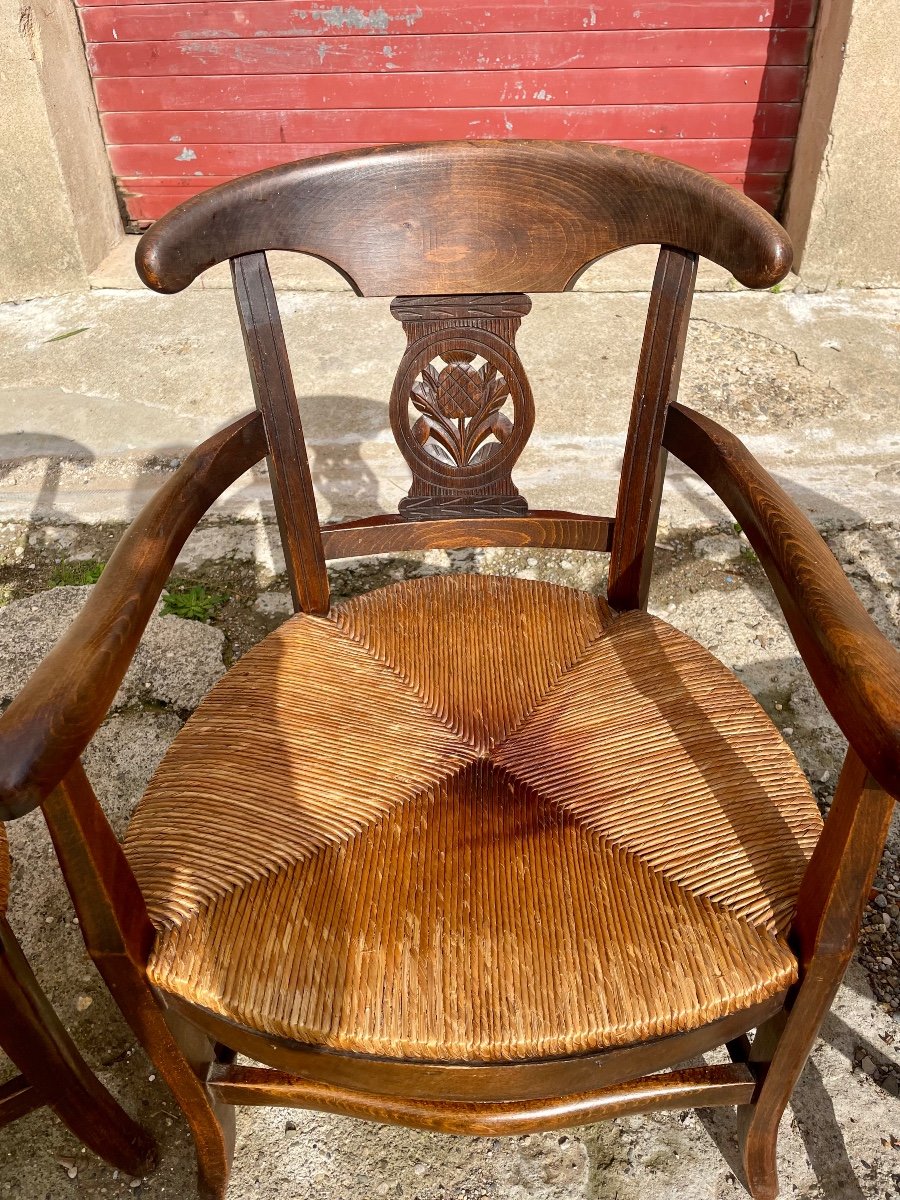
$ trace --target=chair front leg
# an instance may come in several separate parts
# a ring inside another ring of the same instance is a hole
[[[192,1131],[198,1162],[198,1188],[201,1200],[224,1200],[234,1147],[234,1110],[214,1100],[205,1083],[215,1056],[215,1043],[187,1029],[169,1013],[148,978],[146,967],[155,934],[134,875],[79,762],[44,803],[44,814],[78,918],[88,952],[137,1039],[174,1096]]]
[[[853,955],[871,885],[886,842],[894,801],[874,780],[851,747],[847,754],[832,807],[801,885],[792,935],[800,958],[800,979],[784,1011],[757,1031],[747,1060],[760,1080],[752,1103],[738,1109],[738,1126],[748,1187],[755,1200],[774,1200],[778,1193],[776,1147],[779,1122]]]

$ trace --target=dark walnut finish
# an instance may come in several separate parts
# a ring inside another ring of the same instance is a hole
[[[645,607],[650,585],[653,551],[665,471],[665,452],[661,442],[668,406],[677,393],[697,268],[697,255],[668,247],[661,248],[650,299],[623,462],[609,571],[608,596],[611,604],[618,609]]]
[[[391,303],[391,313],[401,321],[409,343],[399,367],[390,402],[391,424],[395,439],[413,474],[410,494],[399,503],[400,515],[412,520],[464,517],[522,516],[528,507],[511,480],[511,469],[532,432],[535,408],[528,381],[513,342],[522,317],[530,311],[531,303],[526,295],[468,296],[400,297]],[[410,409],[419,415],[411,420]]]
[[[444,1131],[507,1135],[671,1106],[737,1105],[747,1183],[756,1200],[774,1200],[777,1124],[848,963],[900,780],[900,659],[876,630],[827,548],[791,500],[731,434],[675,402],[698,256],[712,258],[749,286],[773,285],[790,269],[791,246],[779,225],[739,193],[683,166],[618,149],[573,143],[479,142],[383,148],[283,166],[214,189],[177,208],[141,239],[137,266],[150,287],[176,293],[209,266],[230,258],[257,409],[193,452],[128,531],[79,617],[0,720],[0,813],[7,820],[42,805],[91,956],[190,1123],[197,1148],[201,1196],[224,1197],[233,1145],[233,1104],[290,1104]],[[114,695],[180,548],[216,495],[267,457],[297,616],[235,665],[174,742],[120,846],[78,762]],[[751,696],[706,651],[645,613],[666,454],[689,464],[727,503],[759,554],[815,682],[851,745],[825,828],[797,764]],[[537,414],[514,340],[531,292],[565,290],[598,257],[639,242],[660,245],[614,518],[528,509],[511,475]],[[413,480],[399,513],[320,527],[265,250],[295,249],[330,261],[362,295],[389,296],[409,339],[391,399],[391,424]],[[496,544],[610,551],[609,603],[545,585],[477,576],[401,584],[331,609],[324,564],[329,557]],[[729,1048],[731,1067],[685,1068],[680,1064],[719,1044]],[[0,1090],[0,1114],[25,1111],[29,1097],[13,1085]],[[235,1051],[266,1065],[236,1067]]]
[[[260,250],[292,250],[313,254],[335,266],[362,296],[441,295],[564,291],[595,260],[627,246],[644,243],[674,246],[717,262],[748,287],[771,287],[788,273],[792,254],[788,237],[774,219],[731,188],[694,169],[650,155],[589,143],[487,140],[395,146],[337,154],[272,168],[208,191],[177,207],[145,235],[136,255],[139,273],[150,288],[177,293],[213,264]]]

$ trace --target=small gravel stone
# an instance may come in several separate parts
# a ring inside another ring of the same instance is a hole
[[[694,546],[694,552],[697,557],[716,563],[727,563],[739,558],[741,553],[741,544],[738,538],[725,535],[717,535],[699,539]]]

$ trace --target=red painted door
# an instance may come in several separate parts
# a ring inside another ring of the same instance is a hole
[[[245,0],[241,3],[119,0],[115,5],[78,0],[111,165],[129,216],[136,225],[146,224],[198,190],[246,172],[327,151],[380,143],[470,137],[577,138],[615,143],[672,157],[712,172],[776,211],[791,162],[817,0],[724,0],[618,0],[560,3],[549,0],[499,0],[485,5],[449,0],[362,0],[344,6],[325,0]]]

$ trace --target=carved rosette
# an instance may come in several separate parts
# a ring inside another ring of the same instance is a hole
[[[395,380],[390,407],[392,430],[413,475],[411,490],[398,507],[406,519],[421,520],[453,517],[522,515],[528,506],[512,482],[511,470],[531,432],[534,418],[533,397],[513,340],[522,318],[532,307],[528,297],[519,293],[495,295],[400,297],[392,301],[391,312],[402,324],[409,341]]]

